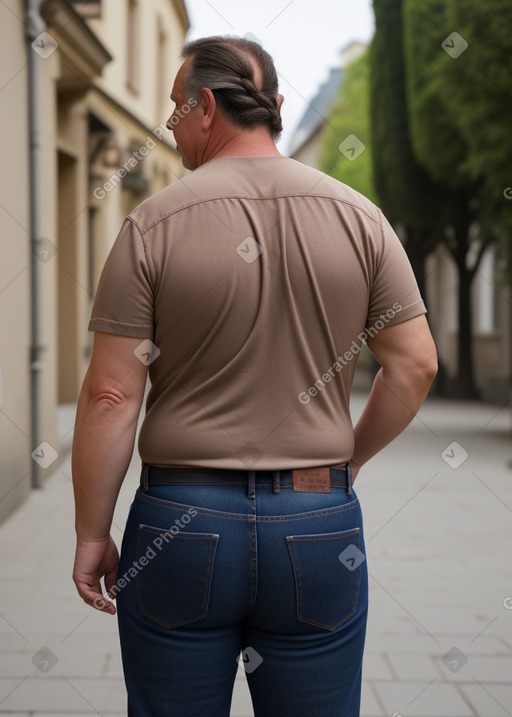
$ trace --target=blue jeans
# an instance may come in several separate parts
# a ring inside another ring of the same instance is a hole
[[[247,472],[239,472],[240,482],[227,485],[214,483],[229,471],[207,472],[205,485],[154,485],[138,489],[128,517],[121,554],[118,582],[117,605],[124,674],[128,693],[128,714],[133,717],[229,717],[233,686],[237,670],[244,668],[252,699],[255,717],[357,717],[360,713],[361,673],[367,614],[368,585],[361,510],[353,487],[331,487],[330,492],[299,492],[290,487],[276,487],[275,472],[258,472],[248,491]]]

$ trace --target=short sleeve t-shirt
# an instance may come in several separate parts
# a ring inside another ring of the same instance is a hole
[[[139,441],[141,461],[152,465],[265,470],[335,465],[350,460],[354,441],[349,406],[350,390],[362,342],[383,329],[426,312],[409,261],[397,236],[376,205],[342,183],[284,156],[222,158],[210,161],[139,205],[125,220],[101,274],[89,329],[152,341],[160,353],[149,366],[151,385]]]

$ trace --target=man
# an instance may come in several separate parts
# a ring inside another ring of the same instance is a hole
[[[177,107],[168,121],[185,165],[193,173],[141,204],[126,219],[102,275],[89,327],[96,332],[93,353],[78,405],[73,452],[77,541],[74,580],[85,603],[110,614],[117,612],[112,602],[102,598],[101,577],[111,598],[116,598],[130,715],[168,715],[228,717],[238,654],[242,654],[256,717],[334,716],[353,717],[359,714],[362,660],[367,610],[367,578],[360,507],[352,485],[361,467],[408,425],[423,402],[436,371],[436,355],[416,283],[400,242],[378,209],[362,196],[332,179],[280,155],[275,145],[281,126],[277,76],[271,59],[258,44],[241,39],[216,37],[187,44],[171,96]],[[109,530],[118,493],[131,458],[148,366],[152,384],[138,446],[143,465],[141,483],[130,511],[120,559]],[[363,414],[353,431],[349,410],[350,386],[363,340],[381,365]]]

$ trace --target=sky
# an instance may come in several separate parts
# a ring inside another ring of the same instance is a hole
[[[244,2],[240,0],[185,0],[191,24],[187,40],[215,34],[254,35],[274,59],[279,75],[280,92],[286,97],[282,110],[284,130],[278,146],[281,152],[286,153],[293,133],[307,106],[307,102],[312,100],[321,84],[327,80],[329,68],[339,66],[339,51],[353,40],[370,42],[374,29],[374,20],[371,0],[262,0],[258,2]]]

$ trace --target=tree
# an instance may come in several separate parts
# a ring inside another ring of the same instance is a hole
[[[405,230],[404,244],[413,268],[422,295],[426,300],[425,260],[438,243],[443,228],[440,214],[441,198],[441,188],[431,180],[428,174],[416,161],[411,144],[407,100],[403,42],[402,0],[374,0],[374,8],[376,28],[370,51],[370,83],[371,137],[373,164],[373,178],[380,205],[384,213],[392,223],[401,223]]]
[[[483,236],[478,253],[472,265],[469,260],[473,241],[471,232],[482,213],[482,177],[468,174],[466,163],[468,144],[456,121],[458,113],[465,111],[465,107],[455,105],[446,85],[446,74],[454,72],[458,82],[469,81],[461,70],[468,61],[466,41],[459,33],[455,33],[449,13],[450,0],[423,0],[421,6],[414,0],[404,0],[404,42],[409,114],[412,146],[416,159],[428,173],[431,179],[442,187],[442,201],[439,208],[441,221],[445,228],[442,234],[443,241],[455,263],[458,276],[458,349],[457,374],[450,387],[450,394],[460,398],[472,398],[477,396],[474,378],[472,340],[471,285],[485,251],[491,240],[490,235]],[[474,0],[467,0],[463,4],[465,9]]]
[[[453,112],[454,121],[466,144],[466,152],[463,168],[473,180],[480,181],[478,218],[481,235],[491,241],[508,239],[508,246],[505,253],[509,256],[509,271],[512,271],[512,258],[510,242],[512,227],[512,177],[510,169],[510,159],[512,155],[512,133],[510,123],[512,112],[512,88],[510,80],[512,73],[512,4],[506,0],[452,0],[447,9],[449,22],[468,43],[465,63],[448,63],[443,84],[445,102],[462,110]]]
[[[508,164],[512,151],[512,133],[509,128],[512,105],[509,82],[512,66],[512,4],[505,0],[387,0],[374,0],[377,28],[371,51],[371,124],[368,113],[368,68],[365,57],[349,69],[347,79],[330,113],[321,168],[378,202],[392,222],[400,222],[406,229],[406,247],[424,294],[422,268],[426,254],[437,241],[442,241],[454,262],[458,277],[458,354],[456,375],[447,387],[452,396],[471,399],[477,395],[473,367],[471,286],[485,252],[492,242],[512,231],[512,178]],[[348,135],[354,135],[367,146],[358,159],[337,154],[339,144]],[[367,171],[373,168],[373,182]],[[507,244],[512,258],[510,237]],[[475,253],[475,235],[479,243]]]
[[[367,51],[347,67],[345,78],[337,97],[330,109],[326,126],[322,138],[322,149],[320,157],[320,169],[328,174],[345,183],[374,201],[377,199],[373,183],[371,163],[371,148],[369,123],[369,57]]]

